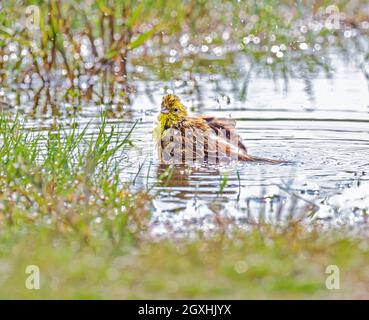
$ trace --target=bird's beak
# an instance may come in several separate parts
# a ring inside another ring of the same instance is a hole
[[[163,107],[163,109],[162,107],[160,113],[164,114],[168,114],[169,113],[169,109],[168,111],[167,107]]]

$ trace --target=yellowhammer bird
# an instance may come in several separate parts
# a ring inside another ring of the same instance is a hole
[[[284,161],[260,158],[249,155],[246,148],[237,132],[235,128],[236,122],[231,119],[208,116],[196,116],[192,117],[188,116],[187,109],[176,95],[170,94],[163,97],[160,113],[158,117],[158,124],[154,130],[154,136],[157,142],[158,153],[161,160],[168,163],[207,162],[205,163],[215,164],[227,162],[234,160],[241,161],[262,161],[275,164],[284,163]]]

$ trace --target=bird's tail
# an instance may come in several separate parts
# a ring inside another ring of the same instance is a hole
[[[249,155],[245,154],[239,154],[239,160],[242,161],[259,162],[263,162],[273,164],[278,164],[289,163],[288,161],[282,160],[271,159],[259,157]]]

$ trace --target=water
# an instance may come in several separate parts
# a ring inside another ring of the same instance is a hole
[[[247,163],[231,165],[218,168],[204,166],[193,168],[178,166],[173,169],[171,179],[165,184],[156,180],[168,167],[158,164],[152,151],[153,141],[149,138],[160,103],[162,83],[151,83],[155,104],[144,94],[139,94],[132,108],[143,112],[135,112],[134,118],[141,118],[134,135],[138,150],[132,151],[132,165],[129,169],[131,177],[136,176],[139,166],[145,161],[135,184],[143,187],[157,183],[154,191],[160,191],[160,195],[155,199],[154,232],[161,234],[167,232],[168,228],[180,232],[189,228],[207,230],[215,227],[219,220],[245,225],[260,221],[275,222],[286,218],[306,216],[309,210],[313,210],[318,218],[332,218],[338,211],[334,204],[328,204],[330,198],[369,179],[369,101],[368,82],[359,68],[354,64],[349,64],[337,59],[335,63],[335,72],[332,80],[320,75],[311,81],[311,87],[307,88],[304,79],[290,79],[286,91],[282,80],[276,81],[255,75],[251,80],[246,101],[240,100],[238,92],[232,92],[231,79],[222,79],[222,95],[216,92],[213,83],[205,77],[201,77],[202,105],[186,93],[186,88],[174,90],[196,114],[207,114],[221,117],[229,116],[237,120],[237,128],[248,148],[250,154],[263,157],[290,160],[291,164],[275,165]],[[349,215],[345,218],[357,222],[363,221],[363,215]],[[224,190],[220,193],[220,185],[225,176],[228,182]],[[352,202],[352,209],[358,206]]]
[[[360,68],[355,64],[332,57],[335,71],[330,79],[320,73],[313,79],[290,78],[287,83],[282,79],[272,79],[259,74],[252,74],[245,99],[240,98],[240,92],[235,90],[234,81],[244,81],[221,75],[215,83],[213,75],[195,75],[197,82],[195,93],[192,82],[173,81],[169,86],[195,114],[204,114],[237,119],[237,128],[247,147],[250,154],[263,157],[288,160],[291,164],[273,165],[261,163],[239,163],[220,167],[198,166],[191,168],[184,166],[169,167],[160,164],[156,158],[151,133],[167,83],[158,81],[138,81],[131,111],[124,118],[109,118],[109,124],[120,124],[127,131],[138,120],[132,136],[134,147],[130,148],[126,157],[120,160],[125,169],[121,182],[134,181],[134,187],[148,189],[155,195],[152,222],[152,232],[156,235],[165,235],[169,230],[179,234],[184,232],[201,230],[208,231],[220,224],[246,226],[263,221],[274,223],[288,219],[305,217],[314,212],[314,218],[342,221],[343,216],[350,223],[359,224],[365,220],[362,210],[355,210],[357,203],[345,203],[345,210],[336,206],[338,201],[331,201],[363,182],[369,180],[369,99],[368,82]],[[94,134],[99,123],[98,108],[94,106],[85,106],[78,118],[81,126],[91,121],[90,134]],[[54,120],[45,119],[29,125],[47,129]],[[170,179],[159,179],[166,172],[170,172]]]

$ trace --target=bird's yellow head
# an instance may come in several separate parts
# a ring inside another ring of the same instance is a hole
[[[162,101],[161,106],[160,114],[158,118],[163,131],[166,127],[171,127],[178,124],[188,116],[188,113],[186,108],[181,102],[177,96],[172,94],[167,94],[169,95],[164,96]]]

